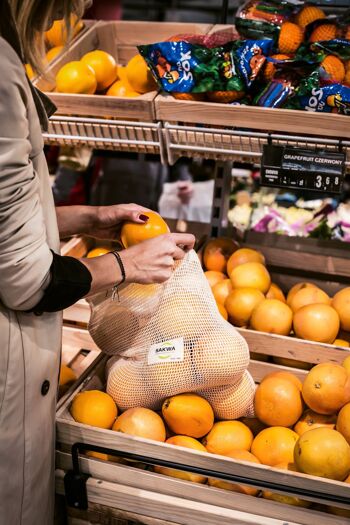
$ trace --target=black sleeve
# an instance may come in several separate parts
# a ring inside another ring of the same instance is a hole
[[[53,260],[50,268],[51,276],[51,280],[49,285],[45,291],[43,297],[40,301],[30,312],[40,316],[44,312],[54,312],[62,310],[70,306],[89,292],[91,285],[92,277],[87,267],[78,260],[72,257],[58,255],[53,252]]]

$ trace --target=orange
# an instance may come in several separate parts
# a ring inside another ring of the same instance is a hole
[[[88,425],[106,429],[110,429],[112,426],[118,414],[117,407],[111,396],[104,392],[97,390],[88,390],[90,391],[79,392],[74,398],[70,408],[71,414],[75,421]]]
[[[315,42],[332,40],[336,38],[337,30],[336,25],[332,24],[324,24],[314,29],[309,39],[309,42]]]
[[[349,375],[350,375],[350,355],[346,357],[343,362],[342,365],[346,370]]]
[[[283,292],[279,286],[274,283],[271,283],[270,287],[267,293],[266,294],[266,298],[269,299],[275,299],[280,301],[284,303],[286,303],[286,299]]]
[[[326,71],[328,78],[331,82],[337,83],[341,83],[344,79],[345,75],[345,68],[343,62],[337,57],[333,55],[328,55],[321,63],[321,67]]]
[[[270,82],[274,76],[275,73],[277,68],[275,63],[267,61],[266,60],[266,64],[264,72],[264,79],[266,82]],[[271,58],[278,60],[286,60],[292,58],[288,55],[284,54],[274,54],[276,55],[271,55]]]
[[[331,506],[327,506],[327,511],[334,515],[350,518],[350,510],[338,507]],[[344,481],[344,483],[350,483],[350,474]]]
[[[184,471],[177,470],[165,467],[155,466],[154,471],[161,474],[197,483],[206,483],[207,478],[201,475],[196,474]],[[188,448],[203,452],[207,452],[206,449],[200,442],[193,438],[188,436],[176,435],[166,440],[167,444]]]
[[[219,282],[220,282],[227,278],[225,274],[223,272],[213,271],[205,271],[204,274],[209,283],[210,286],[212,287]]]
[[[279,36],[278,43],[279,52],[283,54],[293,54],[296,52],[303,40],[303,32],[299,26],[293,23],[289,22],[284,22],[281,27]]]
[[[128,84],[126,68],[126,66],[117,65],[117,78]],[[130,87],[132,90],[131,86]]]
[[[342,407],[338,415],[336,425],[336,430],[342,434],[350,445],[350,403],[348,403]]]
[[[228,313],[229,319],[232,324],[239,327],[248,326],[254,308],[263,301],[265,300],[262,292],[253,288],[239,288],[231,291],[231,292],[226,299],[225,303],[225,307]]]
[[[172,95],[175,99],[180,100],[199,101],[204,101],[206,98],[206,94],[204,93],[181,93],[177,92],[179,93],[172,93]]]
[[[290,301],[289,305],[293,312],[294,313],[299,309],[304,306],[311,304],[326,304],[330,305],[331,301],[330,297],[322,290],[316,287],[305,287],[298,291]]]
[[[299,309],[294,315],[293,323],[294,331],[297,337],[303,339],[315,341],[321,343],[325,343],[332,344],[336,338],[340,325],[339,317],[335,309],[328,305],[324,304],[310,304]]]
[[[293,425],[297,422],[301,415],[303,410],[303,406],[300,389],[289,379],[284,377],[272,375],[262,381],[256,390],[254,402],[255,414],[264,424],[271,426],[283,426],[288,427]]]
[[[89,251],[86,257],[88,258],[92,258],[97,257],[110,253],[111,250],[107,248],[102,247],[98,247]]]
[[[313,366],[311,363],[306,362],[287,358],[273,356],[273,362],[280,365],[299,369],[308,370]]]
[[[316,20],[325,18],[326,16],[324,12],[319,8],[315,6],[311,5],[306,5],[308,6],[303,7],[296,17],[296,21],[299,26],[304,29],[306,26]]]
[[[306,377],[303,384],[302,394],[305,402],[311,409],[320,414],[334,414],[350,401],[350,377],[344,367],[338,364],[330,362],[326,362],[317,365],[312,368]]]
[[[350,85],[350,69],[347,69],[345,75],[343,82],[345,84]],[[350,41],[350,38],[349,39]]]
[[[208,480],[208,484],[213,487],[219,488],[252,496],[256,496],[259,492],[259,490],[251,486],[241,485],[230,482],[218,480],[219,479],[209,478]],[[260,462],[254,455],[247,451],[237,449],[239,450],[233,450],[225,456],[227,457],[243,461],[251,462],[260,464]]]
[[[301,499],[295,496],[290,496],[278,493],[274,493],[270,491],[264,490],[262,493],[262,498],[276,501],[280,503],[296,506],[303,507],[309,507],[311,504],[311,502]],[[297,472],[297,469],[294,463],[286,462],[282,462],[282,463],[275,465],[274,468],[291,471],[292,472]]]
[[[51,62],[52,61],[60,54],[61,54],[64,48],[64,46],[56,46],[52,48],[46,53],[46,58],[47,62]]]
[[[218,271],[225,273],[227,268],[227,263],[230,257],[237,249],[238,245],[232,239],[226,238],[217,238],[209,241],[205,246],[203,252],[203,259],[204,267],[208,270]]]
[[[277,370],[279,371],[271,372],[265,376],[264,377],[261,382],[262,382],[271,377],[276,377],[285,379],[293,383],[301,393],[302,389],[302,383],[299,378],[298,378],[292,373],[287,371],[281,370]]]
[[[30,80],[34,78],[35,76],[34,70],[30,64],[25,64],[25,68],[26,72],[27,75]]]
[[[127,410],[118,417],[113,425],[112,430],[152,440],[165,442],[166,434],[165,426],[160,416],[155,412],[149,409],[140,407],[136,407]]]
[[[300,290],[307,287],[317,287],[314,284],[306,282],[300,282],[302,283],[298,283],[292,287],[289,291],[287,295],[287,304],[290,305],[293,298],[296,293]]]
[[[92,68],[80,61],[74,61],[66,64],[60,69],[56,76],[56,90],[63,93],[84,94],[92,94],[96,92],[97,83],[95,74]]]
[[[232,254],[227,263],[227,274],[230,276],[233,269],[242,264],[249,262],[255,262],[265,264],[265,259],[264,255],[260,252],[249,248],[242,248],[237,250]]]
[[[249,451],[253,441],[253,436],[252,432],[245,424],[240,421],[234,420],[228,420],[226,421],[222,421],[216,422],[209,433],[202,441],[208,452],[220,455],[228,455],[231,451],[236,449]]]
[[[84,55],[81,59],[83,63],[92,68],[95,73],[97,82],[97,91],[102,91],[106,89],[116,80],[117,76],[117,66],[114,57],[108,53],[104,51],[100,50],[94,50]]]
[[[220,303],[216,303],[220,314],[227,322],[228,318],[228,314],[226,309],[224,305]]]
[[[63,386],[69,384],[73,382],[78,378],[71,368],[64,364],[61,364],[60,369],[59,382],[59,386]]]
[[[112,84],[109,88],[106,93],[107,96],[126,97],[137,97],[141,95],[137,92],[132,90],[131,86],[125,81],[123,80],[118,80]]]
[[[157,90],[157,85],[146,62],[142,56],[138,54],[133,57],[128,63],[126,67],[127,80],[134,90],[140,93],[145,93],[151,91]]]
[[[232,291],[232,284],[230,279],[224,279],[224,280],[220,282],[213,286],[212,291],[215,299],[217,303],[224,305],[227,298]]]
[[[251,417],[243,417],[239,419],[241,420],[240,421],[250,428],[253,434],[253,436],[255,436],[262,430],[267,427],[257,418],[255,417],[249,418]]]
[[[208,98],[211,102],[222,103],[229,103],[240,99],[244,96],[245,92],[243,91],[211,91],[206,93]]]
[[[284,462],[293,463],[293,454],[294,448],[299,436],[295,432],[288,428],[277,426],[267,428],[261,431],[255,438],[252,445],[251,452],[265,465],[273,466]]]
[[[230,275],[231,280],[233,288],[254,288],[259,290],[265,294],[268,290],[271,283],[271,279],[269,273],[264,265],[260,263],[254,262],[247,262],[249,263],[242,264],[233,269]]]
[[[64,46],[67,41],[67,29],[64,19],[55,20],[52,26],[49,30],[45,32],[45,36],[46,40],[51,47],[60,46]],[[72,35],[73,37],[77,34],[83,29],[84,25],[82,21],[77,19],[76,15],[72,14],[70,20]]]
[[[276,299],[266,299],[258,305],[253,311],[250,322],[250,326],[253,330],[282,335],[289,335],[292,325],[292,317],[293,317],[291,309],[287,305]]]
[[[345,331],[350,331],[350,287],[346,287],[335,294],[332,301],[332,306],[337,312],[339,316],[341,329]]]
[[[343,347],[348,347],[346,348],[350,347],[350,343],[348,341],[340,339],[336,339],[333,344],[333,345]]]
[[[163,402],[162,409],[163,417],[170,430],[177,434],[198,438],[202,437],[212,429],[214,422],[214,413],[210,404],[203,398],[195,394],[187,393],[171,396]]]
[[[305,412],[294,426],[294,431],[300,436],[309,430],[312,430],[313,428],[326,427],[333,429],[335,428],[336,418],[334,415],[325,415],[319,414],[308,408]]]
[[[166,223],[158,213],[151,211],[141,212],[150,218],[146,223],[141,223],[125,222],[122,227],[121,232],[121,241],[125,249],[128,248],[141,242],[158,236],[164,234],[169,233],[169,229]]]
[[[311,475],[341,481],[345,480],[350,472],[350,446],[342,435],[335,430],[324,427],[319,427],[304,433],[297,441],[294,451],[294,461],[299,471]]]

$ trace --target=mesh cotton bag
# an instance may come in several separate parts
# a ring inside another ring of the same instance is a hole
[[[184,392],[207,390],[213,387],[231,386],[231,391],[237,391],[235,409],[230,411],[237,417],[245,415],[251,406],[254,389],[240,386],[249,362],[249,352],[246,342],[234,328],[222,318],[218,310],[207,280],[204,275],[196,253],[192,250],[175,267],[171,278],[163,284],[151,285],[130,284],[120,288],[118,299],[113,300],[112,294],[99,294],[91,299],[92,313],[89,326],[91,336],[102,351],[113,356],[108,363],[107,378],[107,390],[121,410],[139,406],[158,410],[165,397]],[[216,402],[222,403],[222,396],[213,396],[213,410]]]

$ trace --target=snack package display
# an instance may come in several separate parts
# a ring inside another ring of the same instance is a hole
[[[241,380],[248,366],[249,354],[246,342],[234,328],[221,317],[196,253],[192,251],[187,254],[184,260],[176,264],[172,277],[164,284],[151,286],[132,284],[120,288],[118,300],[100,293],[91,299],[92,313],[89,328],[91,336],[102,351],[113,356],[108,365],[107,391],[121,410],[139,406],[158,409],[165,397],[184,392],[192,392],[231,385],[230,398],[237,397],[228,417],[238,417],[250,412],[254,389],[246,379],[241,386]],[[212,405],[215,411],[215,397]]]

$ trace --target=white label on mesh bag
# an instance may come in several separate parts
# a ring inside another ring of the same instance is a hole
[[[176,338],[152,345],[149,350],[148,355],[148,365],[163,363],[182,362],[184,359],[184,342],[183,338]]]

